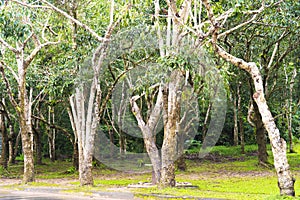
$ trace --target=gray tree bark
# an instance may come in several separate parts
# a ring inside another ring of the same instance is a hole
[[[163,111],[164,121],[164,138],[162,148],[161,150],[162,164],[160,187],[174,187],[176,183],[175,178],[175,162],[177,158],[177,138],[180,131],[180,110],[182,86],[183,86],[182,82],[183,78],[179,70],[174,70],[171,74],[170,81],[165,88],[164,95],[163,99],[164,99]]]

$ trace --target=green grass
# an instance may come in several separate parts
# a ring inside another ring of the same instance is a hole
[[[273,168],[266,168],[258,165],[257,157],[253,152],[257,151],[257,145],[247,145],[245,148],[246,154],[241,154],[240,147],[234,147],[216,146],[211,151],[216,160],[211,159],[207,160],[187,160],[188,170],[185,172],[176,171],[176,180],[179,182],[189,182],[199,188],[168,188],[160,190],[155,187],[150,188],[126,189],[133,192],[139,197],[147,199],[160,199],[160,197],[150,195],[170,195],[171,197],[186,198],[210,198],[241,199],[245,200],[262,199],[272,200],[279,199],[300,199],[300,157],[298,153],[289,153],[287,154],[292,171],[296,178],[295,188],[297,197],[293,198],[278,196],[279,192],[275,171]],[[45,165],[36,165],[36,177],[40,182],[31,183],[25,186],[16,184],[10,187],[21,189],[27,187],[59,187],[64,188],[63,192],[89,194],[94,191],[108,190],[112,188],[123,188],[130,184],[136,184],[140,182],[150,182],[151,178],[151,173],[145,173],[141,174],[135,173],[126,173],[108,169],[102,166],[93,169],[95,187],[79,187],[78,172],[75,172],[70,161],[58,161],[53,163],[48,160],[44,160]],[[9,166],[8,170],[0,169],[0,174],[2,177],[15,178],[22,178],[23,168],[23,163],[19,162],[18,164]],[[55,184],[47,183],[47,179],[59,179],[64,178],[70,179],[68,186],[60,184]],[[270,150],[270,146],[268,146],[269,158],[270,164],[274,161]],[[300,144],[296,144],[295,150],[300,153]]]
[[[187,181],[200,188],[168,188],[161,190],[156,188],[138,189],[132,190],[136,193],[141,195],[138,196],[144,196],[140,194],[162,194],[181,197],[182,198],[188,197],[207,198],[217,198],[232,199],[243,200],[247,199],[251,200],[255,199],[259,200],[268,199],[276,199],[279,197],[275,194],[278,194],[277,181],[275,176],[270,176],[268,177],[245,177],[225,178],[205,178],[198,180],[194,180],[178,179],[178,181]],[[295,187],[296,191],[300,191],[300,184],[296,183]],[[297,197],[289,199],[300,199],[299,195]]]

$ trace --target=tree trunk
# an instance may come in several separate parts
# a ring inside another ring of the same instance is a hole
[[[42,150],[41,135],[38,125],[38,120],[36,120],[36,128],[33,129],[35,134],[34,135],[35,137],[34,138],[36,154],[36,164],[40,165],[44,164],[42,162]]]
[[[286,117],[287,117],[288,130],[289,140],[289,149],[290,153],[295,153],[294,149],[293,148],[293,137],[292,126],[293,116],[292,112],[293,102],[293,89],[295,81],[295,79],[297,75],[297,70],[298,69],[294,68],[292,76],[290,82],[289,92],[288,105],[288,113]]]
[[[256,139],[258,146],[258,158],[259,164],[260,164],[264,165],[268,163],[268,157],[266,143],[265,130],[264,125],[257,106],[255,102],[254,104],[254,109],[255,121],[254,119],[255,129]]]
[[[244,132],[244,128],[242,114],[242,109],[241,96],[240,92],[241,86],[241,82],[239,82],[237,90],[238,102],[238,106],[237,104],[238,110],[238,117],[239,125],[240,137],[241,153],[244,154],[245,154],[245,147]]]
[[[180,71],[176,70],[171,73],[170,80],[168,84],[168,92],[164,91],[164,107],[163,105],[164,111],[164,137],[161,156],[162,158],[162,163],[161,176],[160,187],[174,187],[176,183],[175,178],[175,164],[176,158],[178,154],[177,149],[177,138],[180,131],[180,114],[181,92],[181,83],[182,77]]]
[[[5,121],[5,117],[4,113],[0,113],[0,128],[2,135],[2,145],[1,160],[1,164],[4,169],[7,169],[8,165],[8,155],[9,151],[8,144],[8,135]]]
[[[237,103],[237,99],[235,94],[232,95],[234,95],[233,100],[233,112],[234,124],[233,139],[233,145],[236,146],[238,145],[238,112]]]
[[[148,137],[144,138],[144,142],[146,147],[147,152],[150,158],[150,160],[152,164],[154,174],[152,174],[152,183],[155,184],[159,183],[159,182],[161,179],[161,158],[155,141],[156,141],[155,135],[152,137]],[[151,131],[146,134],[148,135],[152,135]]]
[[[91,153],[87,153],[83,148],[85,147],[82,145],[82,141],[79,141],[78,144],[79,162],[79,177],[80,185],[83,186],[87,185],[91,185],[95,184],[93,183],[92,166],[93,156]]]
[[[73,120],[72,125],[75,134],[76,134],[78,141],[79,165],[79,180],[81,186],[88,185],[93,185],[92,165],[94,149],[94,143],[97,125],[99,120],[97,114],[98,108],[95,104],[95,100],[97,91],[96,87],[98,82],[97,77],[98,76],[94,76],[90,86],[82,84],[75,90],[75,95],[70,98],[70,102],[73,116],[72,119]]]
[[[21,59],[17,59],[18,63],[19,84],[18,92],[19,90],[18,98],[19,96],[19,117],[21,133],[22,144],[24,157],[24,172],[23,181],[25,184],[29,182],[33,182],[35,180],[34,173],[34,158],[33,141],[33,137],[31,113],[31,107],[32,89],[30,89],[30,94],[29,98],[26,89],[26,70],[25,72],[26,67],[23,64],[23,60]]]
[[[78,144],[77,140],[74,140],[73,147],[73,157],[72,155],[73,159],[73,167],[77,170],[79,170],[79,155],[78,148]]]
[[[26,123],[25,125],[24,122],[26,120],[21,120],[21,133],[22,143],[24,158],[24,172],[23,181],[25,184],[29,182],[33,182],[35,180],[34,175],[34,164],[33,145],[33,136],[32,132],[31,127],[26,127]]]
[[[21,138],[21,132],[20,130],[16,138],[15,143],[14,145],[12,140],[10,140],[10,154],[9,163],[11,164],[15,164],[15,159],[17,156],[19,146]],[[12,131],[13,131],[13,127],[11,127],[11,135],[13,134]]]
[[[126,153],[126,138],[122,130],[120,128],[119,131],[119,137],[120,153],[121,157],[124,157]]]
[[[294,184],[295,180],[292,175],[288,162],[286,154],[286,148],[287,148],[285,140],[280,137],[280,133],[275,123],[274,117],[272,115],[266,101],[264,91],[264,87],[261,75],[259,69],[255,63],[251,62],[246,62],[243,60],[233,56],[224,51],[223,49],[216,45],[215,40],[213,43],[217,53],[223,58],[228,61],[232,63],[236,66],[247,71],[251,75],[255,88],[255,92],[253,95],[253,99],[255,100],[265,128],[268,133],[271,145],[274,158],[274,165],[277,173],[278,181],[278,186],[280,190],[280,194],[283,195],[295,196]],[[214,35],[214,39],[218,38]]]
[[[207,126],[209,118],[210,112],[212,105],[212,104],[210,101],[206,112],[206,114],[205,119],[203,124],[202,135],[202,143],[205,139],[206,135],[208,128],[207,130]]]
[[[54,162],[56,158],[55,151],[55,133],[54,131],[56,130],[50,130],[50,134],[51,134],[48,138],[49,149],[49,153],[50,159],[53,163]]]
[[[158,183],[160,182],[161,178],[161,159],[158,148],[157,148],[156,144],[156,140],[155,127],[157,126],[160,116],[162,108],[163,100],[163,96],[161,87],[159,87],[159,91],[157,96],[155,105],[153,109],[148,118],[147,122],[144,121],[140,109],[135,101],[136,101],[135,97],[130,98],[130,101],[132,112],[137,120],[139,128],[141,129],[143,136],[145,146],[151,162],[153,166],[154,177],[152,178],[153,182]]]
[[[255,129],[256,135],[256,139],[258,146],[258,158],[259,164],[261,164],[263,165],[268,163],[268,157],[266,145],[265,130],[261,121],[257,122],[256,125]]]

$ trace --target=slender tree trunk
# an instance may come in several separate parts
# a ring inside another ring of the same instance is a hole
[[[14,135],[12,128],[13,128],[11,124],[9,127],[10,132],[9,136],[9,140],[8,145],[9,143],[9,155],[8,162],[9,164],[13,164],[15,163],[14,154],[14,142],[13,144],[14,137],[13,139]]]
[[[238,112],[237,103],[237,99],[235,94],[232,95],[234,95],[233,100],[233,112],[234,124],[233,139],[233,145],[236,146],[238,145]]]
[[[7,169],[8,165],[8,155],[9,151],[8,144],[8,135],[5,120],[5,115],[2,113],[0,113],[0,128],[2,135],[2,145],[1,160],[1,164],[4,169]]]
[[[42,150],[41,135],[38,125],[38,120],[36,120],[36,126],[33,130],[35,134],[34,135],[35,137],[34,138],[36,154],[36,164],[40,165],[44,164],[42,162]]]
[[[20,130],[15,140],[15,144],[14,145],[13,140],[10,140],[10,148],[9,152],[10,150],[10,154],[9,163],[11,164],[15,164],[16,162],[15,163],[15,159],[17,156],[18,150],[21,138],[21,132]],[[13,127],[10,127],[10,133],[11,131],[10,135],[11,135],[15,134],[13,132]]]
[[[206,136],[207,130],[208,130],[207,127],[208,122],[211,108],[212,107],[212,103],[210,101],[207,109],[205,118],[202,131],[202,141],[204,141]]]
[[[73,161],[73,167],[77,170],[79,170],[79,160],[78,143],[78,136],[76,124],[75,120],[78,120],[76,119],[75,119],[72,112],[74,112],[73,108],[74,109],[75,109],[73,103],[72,104],[71,99],[70,97],[70,102],[71,106],[73,106],[71,111],[70,107],[67,107],[67,111],[69,116],[70,121],[74,135],[74,140],[72,141],[73,147],[73,157],[72,155]]]
[[[126,152],[126,138],[122,130],[120,128],[119,130],[119,140],[120,150],[120,154],[121,156],[125,156]]]
[[[79,168],[79,155],[78,148],[78,144],[77,139],[75,142],[74,140],[73,147],[73,166],[77,171]]]
[[[238,110],[238,118],[239,126],[240,136],[241,152],[243,155],[245,152],[245,147],[244,132],[244,128],[242,114],[242,110],[241,95],[240,91],[241,87],[241,82],[239,82],[237,90],[238,102],[238,106],[237,104]]]
[[[109,132],[110,144],[110,156],[113,157],[114,151],[114,138],[113,134],[114,132],[110,129],[109,128]]]
[[[288,105],[288,112],[286,117],[287,117],[288,126],[289,144],[289,149],[290,153],[295,153],[294,149],[293,148],[293,137],[292,126],[293,116],[292,112],[293,102],[293,89],[295,81],[295,79],[297,75],[297,70],[298,69],[294,68],[292,76],[290,82],[289,92]]]
[[[264,165],[268,163],[268,157],[266,143],[266,135],[264,125],[257,106],[255,102],[254,104],[254,109],[255,121],[254,119],[255,129],[256,139],[258,146],[258,158],[259,164],[260,164]]]
[[[182,131],[179,132],[181,133],[178,133],[177,138],[178,141],[177,146],[177,153],[178,151],[177,155],[179,155],[179,157],[176,161],[176,165],[178,170],[182,171],[186,171],[187,170],[187,166],[185,161],[184,148],[184,143],[186,138],[185,135],[186,133]],[[182,129],[183,131],[183,127],[181,127],[181,131]]]

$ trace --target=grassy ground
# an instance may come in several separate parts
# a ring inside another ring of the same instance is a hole
[[[255,199],[300,199],[300,181],[295,181],[295,188],[297,197],[293,198],[281,197],[277,195],[279,192],[277,185],[276,175],[273,168],[270,169],[257,165],[257,158],[255,154],[256,146],[246,146],[246,155],[241,155],[239,147],[226,147],[220,146],[216,147],[212,150],[212,154],[205,159],[199,160],[187,160],[188,170],[185,172],[176,172],[176,178],[178,182],[188,182],[197,187],[185,188],[169,188],[161,190],[155,187],[147,188],[127,188],[128,184],[136,184],[140,182],[149,182],[151,178],[151,173],[128,173],[110,170],[102,166],[97,166],[94,171],[95,183],[95,187],[79,187],[78,176],[77,172],[71,167],[72,163],[65,161],[59,161],[52,163],[46,160],[44,165],[36,166],[36,174],[37,182],[25,186],[19,184],[22,172],[22,162],[16,165],[10,166],[8,170],[0,169],[0,174],[3,182],[2,187],[22,189],[28,187],[48,187],[63,188],[65,192],[78,192],[89,193],[92,191],[122,191],[126,190],[135,193],[138,198],[151,199],[160,199],[164,197],[175,198],[177,197],[183,199],[188,198],[193,199],[198,197],[215,198],[252,200]],[[300,180],[300,157],[298,153],[288,154],[289,163],[296,179]],[[296,145],[295,150],[300,153],[300,145]],[[272,156],[270,156],[270,162],[272,162]],[[10,180],[11,185],[8,184]]]

